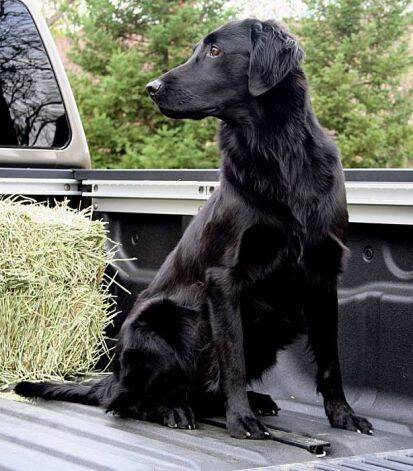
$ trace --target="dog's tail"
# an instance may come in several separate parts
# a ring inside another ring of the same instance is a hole
[[[64,383],[42,382],[34,382],[24,381],[20,382],[15,386],[14,390],[18,395],[29,398],[42,398],[48,400],[55,400],[71,402],[97,406],[102,404],[108,393],[113,381],[112,375],[111,375],[100,380],[83,383]]]

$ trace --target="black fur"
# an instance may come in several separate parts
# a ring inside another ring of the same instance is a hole
[[[194,219],[147,289],[142,293],[122,327],[111,377],[89,385],[65,385],[20,383],[15,390],[21,395],[96,404],[121,415],[157,421],[172,427],[195,428],[195,417],[226,410],[228,430],[233,437],[267,438],[270,434],[252,411],[276,414],[277,408],[270,398],[247,392],[247,385],[275,364],[277,352],[306,331],[318,366],[317,387],[324,397],[326,413],[333,426],[370,433],[372,428],[367,420],[357,417],[346,401],[343,391],[337,349],[337,278],[347,253],[344,243],[347,219],[343,173],[337,149],[319,125],[310,104],[307,81],[300,64],[304,55],[296,41],[276,23],[246,20],[228,24],[207,36],[197,47],[189,61],[148,85],[148,90],[162,112],[171,117],[199,119],[210,115],[221,119],[220,144],[223,156],[221,185]]]

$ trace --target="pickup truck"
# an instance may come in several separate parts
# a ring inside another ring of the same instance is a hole
[[[281,354],[278,364],[255,389],[270,394],[281,408],[279,415],[265,420],[275,436],[273,441],[235,440],[225,432],[223,418],[212,418],[200,423],[196,431],[179,431],[143,422],[113,417],[96,408],[73,404],[39,401],[35,403],[23,402],[9,395],[0,395],[0,469],[15,470],[93,469],[98,470],[244,470],[261,469],[308,470],[413,471],[413,170],[374,170],[346,170],[346,185],[350,219],[349,240],[352,256],[340,283],[339,298],[340,309],[339,346],[346,393],[350,403],[358,413],[368,417],[375,426],[374,437],[331,428],[325,417],[321,398],[316,394],[311,356],[305,355],[306,339],[302,339]],[[119,280],[132,294],[114,287],[120,313],[109,335],[114,337],[137,295],[149,282],[192,218],[219,184],[219,170],[92,170],[86,139],[71,89],[52,37],[33,0],[0,0],[0,195],[27,195],[40,201],[69,198],[75,207],[93,205],[96,217],[107,220],[111,238],[121,243],[121,257],[130,260],[119,266]]]

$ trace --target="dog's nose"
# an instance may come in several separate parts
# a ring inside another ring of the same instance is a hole
[[[158,92],[162,85],[162,82],[158,79],[157,79],[150,82],[146,85],[146,89],[151,96],[155,95]]]

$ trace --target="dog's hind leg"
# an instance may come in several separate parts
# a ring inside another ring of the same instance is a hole
[[[248,391],[247,394],[249,403],[252,410],[256,415],[261,416],[274,416],[278,415],[279,408],[269,395],[253,392],[255,391]]]
[[[140,304],[136,313],[132,313],[122,328],[116,373],[124,393],[107,404],[107,408],[121,415],[130,416],[143,420],[154,421],[170,427],[191,429],[195,428],[195,421],[191,406],[191,390],[190,385],[192,372],[191,330],[194,323],[190,321],[197,315],[193,311],[179,306],[168,298],[155,298]]]

